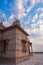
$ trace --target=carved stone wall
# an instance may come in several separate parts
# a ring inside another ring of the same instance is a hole
[[[23,50],[23,44],[22,40],[27,41],[27,35],[23,33],[23,32],[18,29],[16,29],[16,62],[20,62],[29,58],[29,53],[28,46],[28,42],[24,43],[26,52],[23,52],[24,48]],[[18,61],[18,59],[19,59],[19,60]]]

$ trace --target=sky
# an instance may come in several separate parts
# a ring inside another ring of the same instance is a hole
[[[32,43],[33,51],[39,52],[37,51],[42,52],[43,52],[43,0],[0,0],[0,22],[4,19],[3,23],[5,26],[9,26],[13,23],[15,18],[17,17],[20,21],[21,25],[24,29],[30,36],[28,37]]]

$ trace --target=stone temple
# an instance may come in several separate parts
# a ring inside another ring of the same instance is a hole
[[[1,61],[6,62],[15,63],[16,64],[23,61],[27,60],[32,52],[32,43],[29,41],[28,36],[29,36],[26,31],[23,30],[20,24],[20,21],[17,19],[16,18],[12,25],[6,28],[1,22],[0,25],[0,62],[3,62]]]

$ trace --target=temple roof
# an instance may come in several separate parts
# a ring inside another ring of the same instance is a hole
[[[17,28],[22,31],[22,32],[28,36],[28,33],[27,32],[22,29],[24,28],[21,28],[20,23],[21,22],[17,19],[16,18],[12,25],[6,28],[4,27],[2,21],[0,24],[0,30],[4,31],[14,29],[12,28]]]
[[[12,29],[17,28],[21,30],[22,32],[28,36],[28,33],[23,30],[20,26],[16,25],[12,26],[11,26],[2,30],[3,31],[11,30]]]
[[[17,28],[22,31],[22,32],[28,36],[28,33],[27,32],[22,29],[24,28],[21,28],[20,23],[21,22],[17,19],[15,19],[15,20],[12,25],[13,26],[8,27],[3,30],[4,31],[15,28]]]

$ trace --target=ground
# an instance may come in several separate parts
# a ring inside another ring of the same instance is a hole
[[[30,57],[28,60],[18,64],[16,65],[43,65],[43,54],[34,54],[31,56]],[[13,65],[15,64],[5,63],[0,63],[0,65]]]
[[[17,64],[20,65],[43,65],[43,54],[33,54],[33,56],[30,56],[30,59],[24,62]]]

